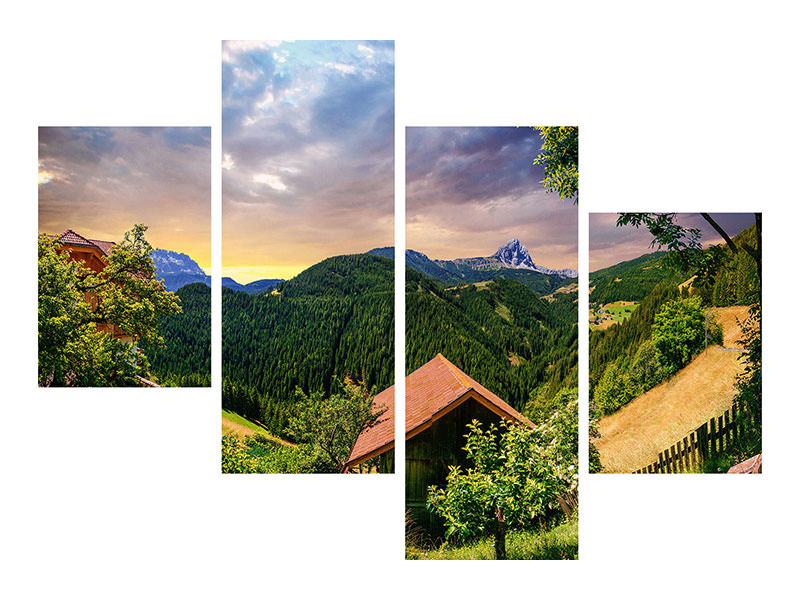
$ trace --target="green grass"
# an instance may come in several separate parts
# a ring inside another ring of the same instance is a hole
[[[264,435],[278,443],[286,444],[286,442],[277,437],[262,426],[236,413],[223,409],[222,410],[221,417],[236,425],[240,426],[253,433],[258,433]],[[237,433],[234,431],[226,431],[223,433]],[[224,420],[223,422],[223,429],[225,429]],[[248,437],[251,434],[247,433]]]
[[[636,302],[632,303],[625,303],[621,301],[599,306],[596,310],[603,310],[605,314],[600,314],[593,308],[589,308],[589,322],[600,317],[605,317],[604,323],[600,325],[590,325],[590,329],[605,328],[613,324],[620,323],[631,317],[634,311],[640,303]]]
[[[571,519],[550,530],[533,532],[524,531],[518,532],[510,532],[507,537],[507,554],[509,560],[561,560],[578,558],[578,519]],[[406,558],[420,560],[495,560],[493,537],[487,537],[470,543],[453,547],[446,543],[436,550],[425,550],[412,546],[406,546]]]

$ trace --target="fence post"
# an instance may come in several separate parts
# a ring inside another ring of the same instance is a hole
[[[725,441],[725,446],[728,450],[732,444],[733,440],[732,436],[730,416],[727,410],[724,413]]]
[[[688,442],[688,438],[684,436],[683,441],[682,460],[684,468],[683,471],[688,473],[689,469],[689,460],[688,451],[689,447]]]
[[[723,443],[725,434],[723,428],[723,416],[721,415],[717,417],[718,435],[719,440],[718,455],[721,455],[723,452]]]
[[[697,449],[696,442],[696,432],[691,432],[689,437],[691,446],[691,453],[690,451],[692,470],[695,470],[697,465],[696,460],[696,456],[695,454]]]
[[[658,461],[657,472],[661,473],[665,473],[664,467],[663,452],[659,452],[659,457]]]
[[[709,423],[710,427],[709,436],[710,443],[709,458],[713,458],[717,455],[716,446],[716,436],[715,419],[712,417]]]
[[[707,460],[709,457],[708,432],[708,423],[704,423],[699,429],[700,438],[700,460]]]

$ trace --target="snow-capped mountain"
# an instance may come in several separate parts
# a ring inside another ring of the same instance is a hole
[[[155,249],[151,254],[157,270],[160,276],[171,274],[182,273],[200,275],[207,275],[191,257],[186,254],[164,249]]]
[[[497,252],[491,257],[499,261],[501,265],[507,268],[527,269],[547,274],[557,275],[566,278],[575,278],[579,275],[576,269],[553,269],[535,264],[527,248],[516,238],[513,238],[498,248]]]
[[[530,254],[526,247],[516,238],[512,238],[500,247],[492,257],[497,259],[503,266],[510,268],[525,268],[533,270],[537,270]]]
[[[210,276],[206,274],[192,258],[186,254],[168,250],[156,249],[151,253],[156,269],[157,276],[164,280],[166,289],[170,291],[176,291],[185,285],[200,282],[210,286],[211,282]]]

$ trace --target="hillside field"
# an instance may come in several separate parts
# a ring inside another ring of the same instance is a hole
[[[240,438],[246,438],[258,433],[262,434],[279,443],[286,445],[290,445],[289,443],[274,436],[259,424],[228,410],[222,409],[221,414],[221,419],[222,435],[234,435]]]
[[[597,426],[602,437],[594,442],[600,454],[604,472],[616,472],[629,473],[656,460],[659,452],[670,446],[713,417],[720,415],[731,406],[735,391],[735,379],[743,370],[741,352],[711,345],[706,352],[702,352],[688,365],[669,380],[662,383],[632,401],[618,411],[599,420]],[[710,309],[723,327],[723,341],[726,348],[736,348],[741,331],[736,319],[743,321],[749,313],[745,305]]]
[[[589,312],[590,329],[606,329],[617,323],[623,322],[631,316],[640,303],[629,301],[616,301],[599,307],[604,313],[600,315],[599,311],[590,307]],[[591,322],[602,317],[606,319],[596,325]]]

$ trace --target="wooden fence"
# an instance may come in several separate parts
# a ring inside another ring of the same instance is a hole
[[[728,448],[742,436],[745,430],[751,427],[761,425],[757,414],[738,412],[734,405],[730,410],[726,410],[723,414],[708,421],[684,438],[658,454],[658,460],[633,472],[637,473],[663,473],[696,472],[697,468],[701,463],[722,453],[724,449]]]

